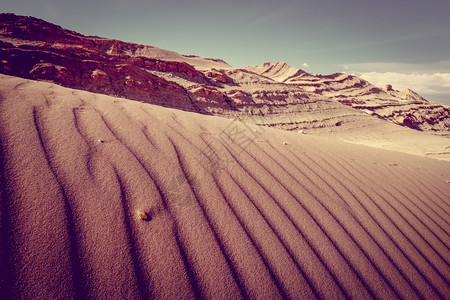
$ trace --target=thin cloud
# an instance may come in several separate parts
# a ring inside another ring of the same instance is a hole
[[[417,92],[429,100],[436,101],[445,102],[446,104],[450,104],[450,73],[419,74],[415,73],[407,74],[408,73],[388,72],[362,72],[359,76],[364,79],[377,86],[382,87],[388,84],[392,85],[394,89],[403,90],[408,88]]]
[[[373,62],[353,64],[344,64],[338,65],[339,68],[356,73],[374,72],[383,73],[389,72],[400,73],[411,73],[426,74],[443,73],[447,73],[450,69],[450,60],[442,60],[434,62],[426,63],[407,63],[385,62]]]
[[[450,104],[450,60],[444,60],[426,63],[407,63],[385,62],[373,62],[353,64],[342,64],[337,66],[346,73],[353,74],[362,78],[377,86],[382,87],[390,83],[396,90],[412,89],[430,101],[435,101],[447,104]]]
[[[265,25],[276,20],[281,20],[285,19],[288,15],[292,13],[292,4],[283,4],[278,6],[275,8],[271,8],[273,7],[263,5],[257,9],[253,11],[254,17],[250,16],[248,22],[248,27],[256,27],[260,26]]]

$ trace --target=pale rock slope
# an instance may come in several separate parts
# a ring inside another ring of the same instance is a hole
[[[187,299],[197,298],[220,299],[372,299],[447,299],[450,294],[450,183],[450,162],[346,143],[327,137],[307,135],[254,125],[215,116],[209,116],[62,87],[57,85],[0,75],[0,295],[5,299]]]
[[[291,82],[291,80],[297,80],[297,78],[307,75],[307,73],[302,70],[296,69],[290,66],[284,62],[279,62],[272,64],[268,62],[264,62],[261,66],[250,66],[246,67],[246,70],[253,72],[280,82]]]

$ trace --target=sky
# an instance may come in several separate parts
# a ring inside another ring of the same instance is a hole
[[[269,62],[283,61],[294,67],[316,74],[326,74],[341,72],[357,75],[381,87],[389,83],[397,90],[411,88],[429,100],[450,104],[450,0],[274,0],[224,0],[218,1],[194,0],[21,0],[2,0],[0,11],[34,16],[86,35],[94,35],[155,46],[185,54],[191,54],[207,57],[220,58],[238,68]]]

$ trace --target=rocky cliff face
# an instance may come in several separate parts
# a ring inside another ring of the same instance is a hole
[[[393,89],[389,84],[385,89],[381,89],[360,78],[350,75],[341,73],[337,73],[329,75],[315,75],[307,73],[302,70],[298,70],[289,66],[284,63],[278,63],[274,64],[264,63],[260,66],[251,66],[246,69],[267,77],[275,81],[286,83],[315,94],[331,99],[365,113],[382,119],[391,121],[397,124],[419,130],[445,133],[450,130],[450,110],[448,106],[428,102],[428,101],[410,89],[401,92]]]
[[[347,74],[315,75],[289,66],[285,63],[264,63],[260,66],[251,66],[244,69],[235,69],[220,60],[181,55],[167,50],[110,39],[83,35],[32,17],[17,16],[12,14],[0,14],[0,73],[31,79],[49,81],[68,87],[127,98],[184,110],[231,117],[237,116],[257,124],[276,127],[289,130],[305,130],[318,132],[340,130],[359,127],[361,122],[378,122],[382,119],[418,130],[429,131],[439,134],[448,134],[450,127],[450,110],[448,106],[430,103],[411,90],[400,92],[391,88],[381,89],[364,80]]]
[[[193,102],[188,92],[181,86],[148,71],[156,71],[174,74],[179,77],[199,83],[209,82],[205,75],[187,63],[176,61],[166,61],[147,57],[124,54],[130,51],[138,52],[141,46],[114,40],[104,39],[96,37],[86,37],[47,22],[31,17],[22,17],[9,14],[0,14],[0,72],[6,74],[30,79],[50,81],[68,87],[127,98],[190,111],[200,111]]]

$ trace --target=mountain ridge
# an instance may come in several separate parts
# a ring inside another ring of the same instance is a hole
[[[92,36],[86,36],[39,19],[11,14],[0,14],[0,73],[31,79],[50,81],[68,87],[141,101],[184,110],[233,118],[240,117],[258,124],[288,130],[303,130],[320,134],[349,131],[358,126],[358,120],[369,118],[369,122],[378,123],[372,117],[416,130],[447,136],[450,128],[450,107],[429,102],[413,91],[402,92],[379,88],[360,78],[344,73],[325,75],[311,74],[283,63],[264,63],[260,66],[250,66],[243,69],[236,69],[219,59],[202,58],[194,55],[185,55],[151,46]]]

